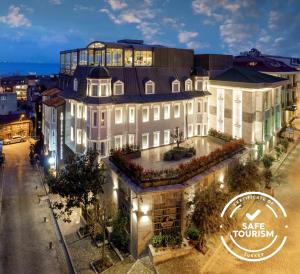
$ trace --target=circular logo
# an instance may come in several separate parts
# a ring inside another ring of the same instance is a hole
[[[267,194],[259,192],[247,192],[236,196],[227,203],[221,214],[222,222],[221,229],[227,227],[229,222],[232,224],[228,234],[228,230],[221,236],[221,240],[224,246],[231,254],[239,259],[250,262],[257,262],[266,260],[274,256],[284,245],[287,239],[287,223],[286,225],[287,216],[286,212],[282,205],[273,197]]]

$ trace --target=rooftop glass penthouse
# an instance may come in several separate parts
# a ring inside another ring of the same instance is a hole
[[[170,65],[169,55],[180,54],[178,53],[190,55],[188,59],[178,57],[173,60],[173,66],[186,66],[185,62],[193,59],[193,50],[184,50],[167,48],[160,45],[147,45],[141,40],[134,40],[126,39],[117,41],[117,43],[109,42],[92,42],[85,48],[64,51],[60,53],[61,73],[72,75],[77,67],[78,66],[94,66],[117,67],[149,67],[154,66],[158,67]]]

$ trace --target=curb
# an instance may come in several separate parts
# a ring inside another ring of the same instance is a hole
[[[59,237],[59,241],[62,245],[63,251],[65,255],[66,262],[68,267],[68,272],[71,274],[77,274],[71,255],[70,257],[70,252],[68,248],[67,244],[63,235],[61,231],[58,223],[53,211],[51,202],[49,196],[49,199],[47,199],[47,202],[51,210],[51,214],[52,218],[54,224]],[[41,171],[40,167],[37,167],[41,179],[41,183],[44,188],[46,194],[49,195],[49,194],[45,185],[45,184],[42,171]]]

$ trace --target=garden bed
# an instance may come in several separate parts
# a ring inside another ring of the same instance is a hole
[[[164,161],[178,161],[184,158],[189,158],[193,157],[196,153],[196,152],[195,148],[191,147],[188,148],[184,147],[175,147],[170,150],[164,153]]]
[[[149,246],[149,255],[151,260],[154,265],[158,264],[168,260],[176,258],[187,255],[192,251],[193,247],[189,245],[188,241],[184,238],[180,247],[163,247],[155,248],[151,243]]]
[[[101,273],[113,266],[114,264],[111,258],[107,255],[106,255],[104,260],[104,264],[102,261],[102,258],[98,260],[91,262],[91,268],[97,273]]]
[[[80,239],[82,239],[90,235],[89,230],[88,232],[87,226],[83,226],[85,227],[80,227],[77,232],[78,235]]]

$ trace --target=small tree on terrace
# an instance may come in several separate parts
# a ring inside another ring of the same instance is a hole
[[[170,137],[171,135],[171,137],[174,141],[174,143],[175,141],[178,149],[180,145],[183,141],[183,132],[179,130],[179,127],[176,127],[175,129],[175,133],[171,133]]]
[[[257,190],[262,183],[262,175],[260,171],[259,172],[258,164],[254,161],[249,161],[245,163],[240,163],[236,164],[233,168],[230,169],[226,180],[228,184],[230,191],[235,192],[241,193],[247,191],[253,191]]]
[[[70,222],[70,216],[74,207],[83,207],[85,213],[87,210],[88,206],[94,204],[99,193],[103,193],[103,186],[105,179],[103,166],[98,161],[98,152],[94,150],[88,150],[86,154],[78,156],[72,156],[65,165],[65,168],[58,172],[56,177],[52,176],[48,177],[48,183],[52,193],[60,195],[63,199],[63,201],[53,203],[53,207],[58,210],[57,217],[63,217],[63,221]]]
[[[230,194],[223,191],[220,188],[217,184],[212,184],[202,191],[198,191],[192,201],[188,203],[192,213],[189,217],[190,222],[195,226],[205,235],[218,232],[222,223],[224,231],[232,225],[232,219],[227,219],[224,221],[220,215],[224,207],[231,197]]]

